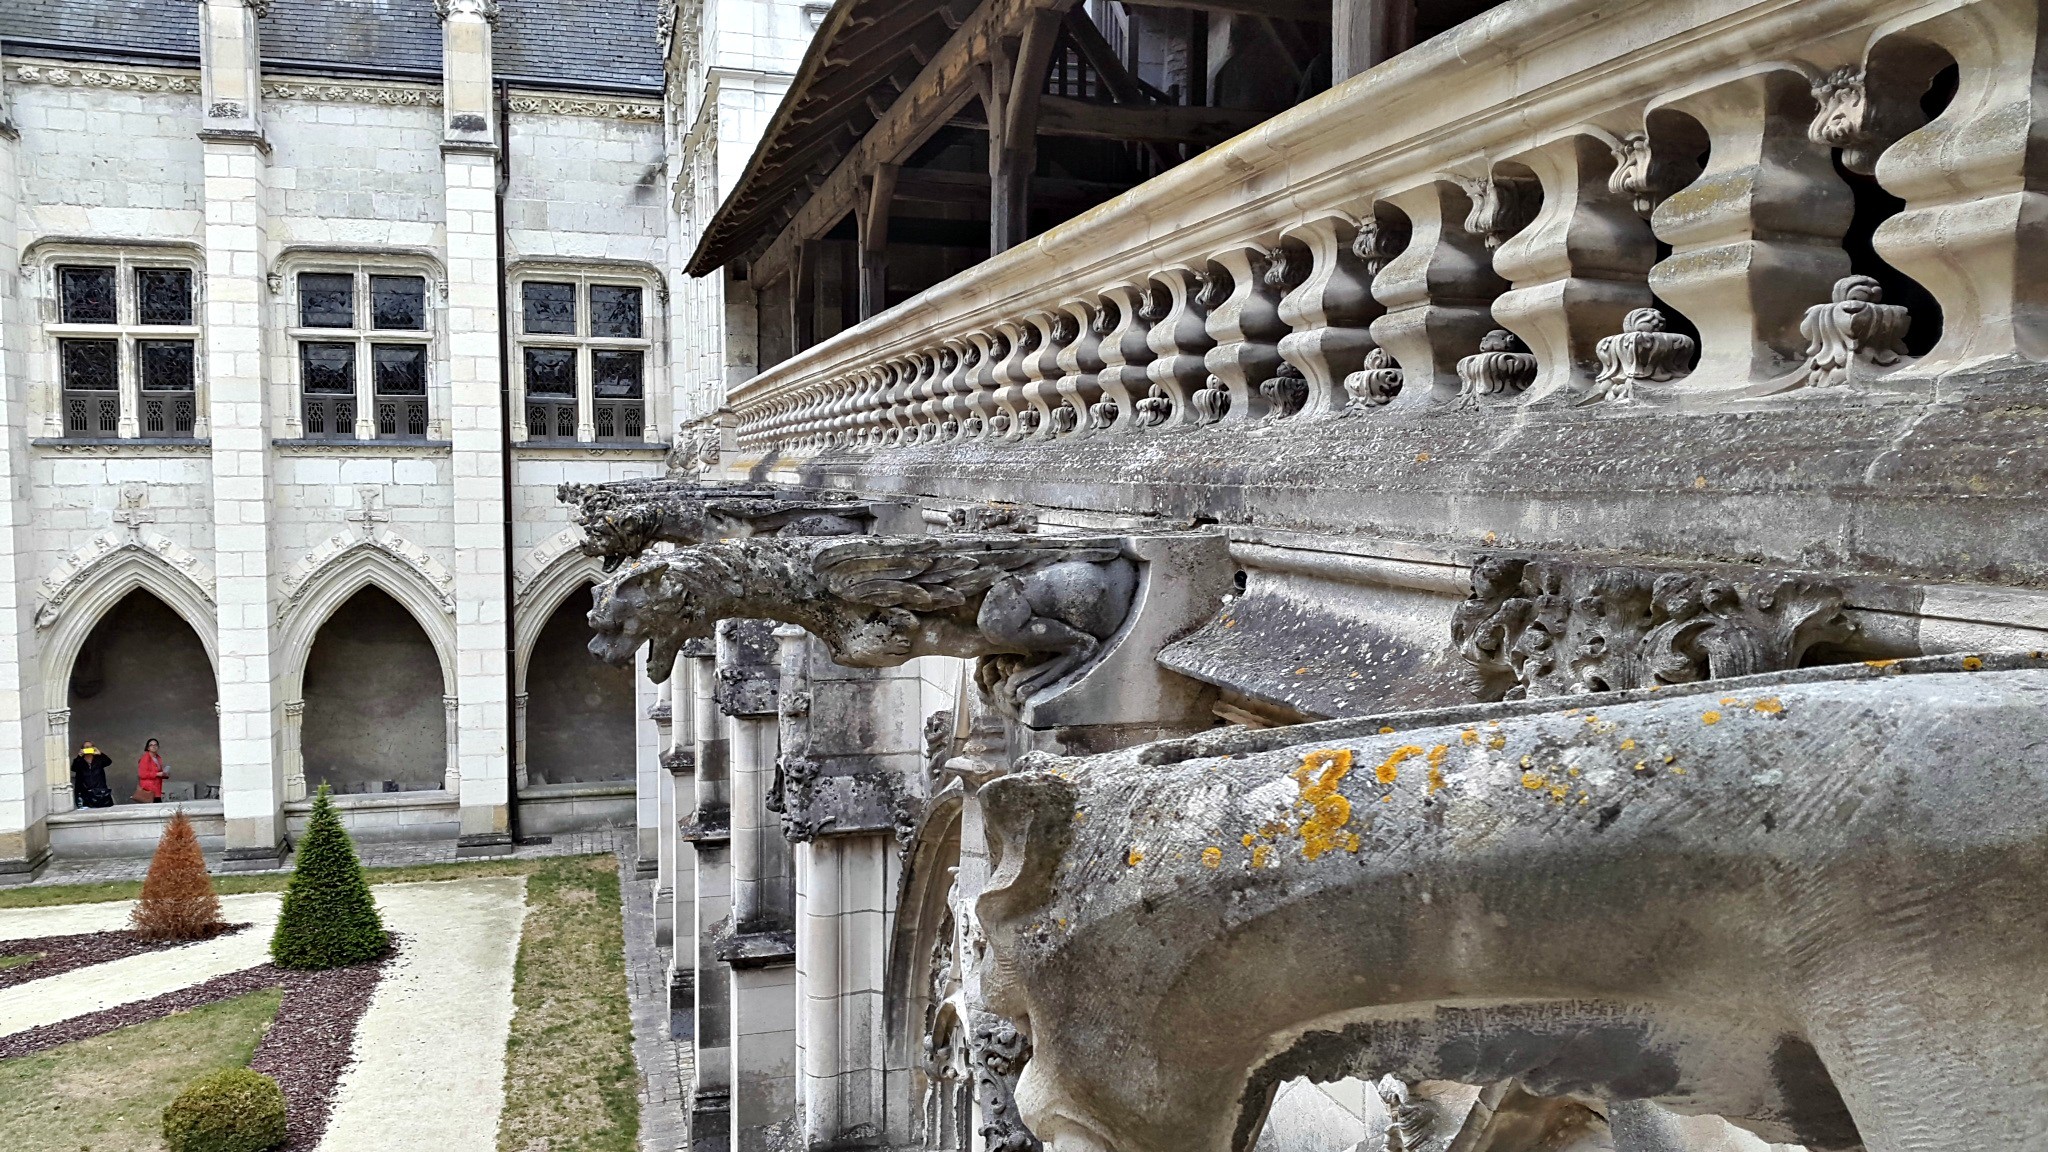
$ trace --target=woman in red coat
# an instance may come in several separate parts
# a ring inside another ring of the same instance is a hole
[[[150,803],[159,803],[163,801],[164,782],[167,777],[157,738],[148,739],[138,763],[138,792],[148,794]]]

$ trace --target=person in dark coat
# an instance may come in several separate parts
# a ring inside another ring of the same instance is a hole
[[[76,805],[85,808],[101,808],[113,806],[113,799],[106,777],[106,770],[113,761],[89,741],[82,744],[79,755],[70,763],[71,781]]]

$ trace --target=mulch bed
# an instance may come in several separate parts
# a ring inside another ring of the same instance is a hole
[[[193,943],[189,940],[145,940],[126,930],[5,940],[0,940],[0,956],[35,955],[37,959],[0,970],[0,989],[54,976],[80,968]],[[224,927],[216,936],[232,934],[248,928],[249,924],[232,924]]]
[[[402,941],[394,934],[392,948],[380,959],[349,967],[310,972],[281,969],[266,963],[159,996],[0,1037],[0,1060],[23,1056],[270,987],[285,989],[279,1010],[252,1057],[250,1068],[276,1078],[287,1101],[288,1152],[309,1152],[324,1135],[339,1079],[352,1061],[353,1035],[386,965],[398,954]],[[40,968],[41,962],[23,967]]]

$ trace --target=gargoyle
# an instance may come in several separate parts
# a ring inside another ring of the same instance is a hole
[[[614,664],[625,664],[642,645],[651,645],[649,669],[664,676],[684,640],[709,635],[718,620],[730,618],[772,619],[802,627],[827,645],[837,663],[852,667],[890,667],[925,654],[981,658],[984,687],[1010,709],[1091,660],[1125,620],[1134,601],[1137,573],[1117,539],[960,535],[940,537],[861,536],[856,538],[768,537],[697,545],[637,560],[596,588],[591,652]]]
[[[1021,1117],[1051,1152],[1246,1152],[1275,1088],[1295,1078],[1514,1083],[1530,1094],[1597,1105],[1646,1100],[1684,1115],[1718,1115],[1768,1141],[1867,1152],[1967,1152],[2048,1147],[2048,1088],[2038,1064],[2048,1011],[2048,906],[2038,896],[2047,847],[2048,658],[2019,653],[1870,668],[1862,664],[1683,687],[1596,709],[1473,704],[1460,715],[1373,717],[1223,740],[1197,759],[1148,758],[1140,748],[1075,759],[1034,755],[979,791],[991,871],[974,907],[989,941],[980,972],[988,1010],[1028,1023],[1033,1051],[1015,1093]],[[1943,1123],[1928,1101],[1970,1100],[1969,1124]]]
[[[842,536],[862,533],[873,514],[863,506],[843,501],[791,497],[771,487],[707,486],[688,480],[640,480],[595,485],[566,483],[558,487],[558,500],[578,508],[576,523],[587,536],[581,547],[583,554],[602,559],[608,573],[657,542],[690,545],[713,539],[771,534],[789,536]]]

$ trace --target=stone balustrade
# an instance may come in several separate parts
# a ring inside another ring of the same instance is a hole
[[[1523,0],[1503,6],[764,372],[731,394],[739,447],[748,456],[868,452],[942,443],[1164,436],[1205,424],[1244,429],[1305,421],[1499,418],[1538,408],[1616,419],[1649,409],[1863,403],[1994,387],[2048,352],[2048,282],[2028,272],[2023,253],[2048,224],[2032,181],[2042,8],[2032,0]]]

